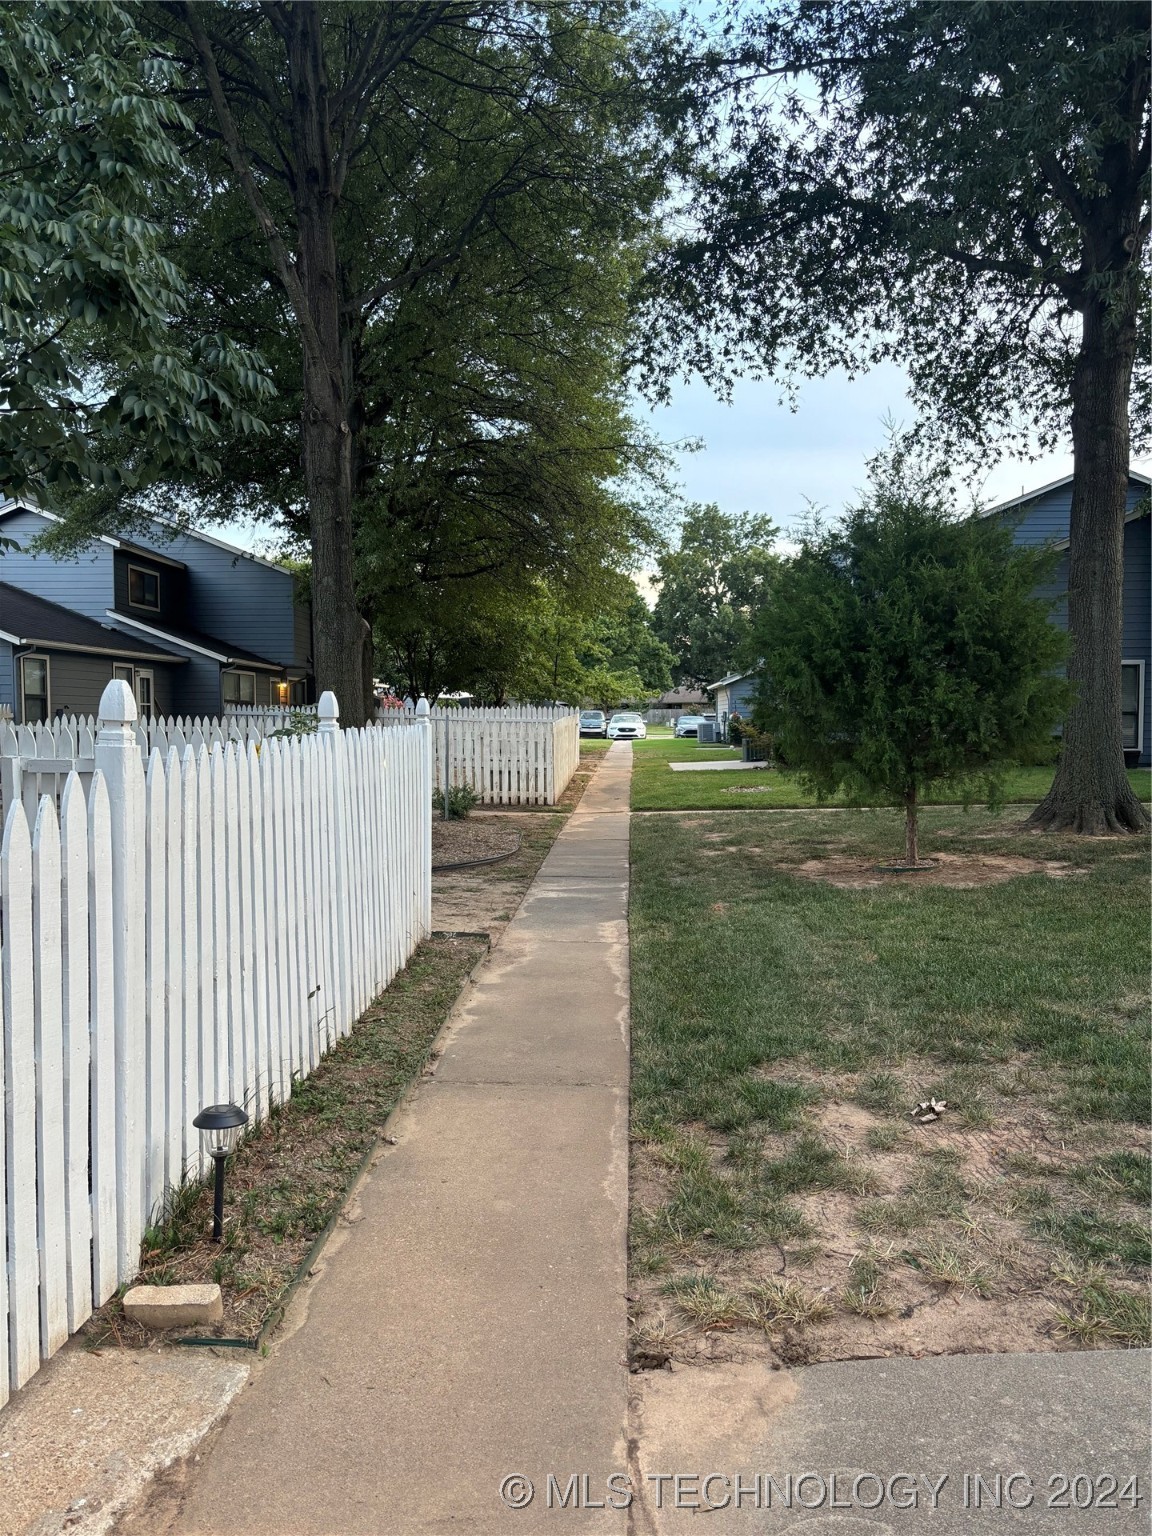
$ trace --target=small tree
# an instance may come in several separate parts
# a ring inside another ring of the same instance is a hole
[[[930,786],[944,786],[996,802],[1008,766],[1052,755],[1052,733],[1066,705],[1068,685],[1056,671],[1065,651],[1065,636],[1048,620],[1050,605],[1033,594],[1052,564],[1048,553],[1016,548],[999,520],[956,519],[940,477],[915,466],[898,446],[872,465],[872,490],[839,527],[827,528],[814,518],[795,558],[783,566],[754,628],[764,668],[756,722],[770,729],[787,759],[820,794],[845,789],[852,799],[874,798],[902,805],[906,815],[906,860],[918,864],[918,809]]]

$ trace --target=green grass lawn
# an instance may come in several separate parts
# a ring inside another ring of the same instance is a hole
[[[780,1344],[782,1327],[801,1330],[798,1359],[846,1357],[882,1338],[900,1353],[925,1301],[948,1293],[965,1305],[936,1319],[954,1330],[942,1347],[1038,1348],[1037,1337],[1113,1343],[1146,1339],[1147,1309],[1135,1277],[1148,1258],[1147,1167],[1140,1136],[1148,1120],[1148,849],[1144,840],[1020,836],[1018,812],[932,808],[923,813],[922,848],[995,870],[997,859],[1052,860],[1061,878],[1037,871],[968,890],[903,876],[853,890],[795,873],[813,860],[861,861],[862,879],[901,848],[901,818],[893,811],[641,818],[633,823],[631,922],[633,1125],[639,1171],[633,1223],[633,1272],[649,1286],[640,1335],[679,1338],[676,1328],[752,1327]],[[908,1119],[914,1103],[933,1096],[949,1103],[938,1126],[920,1128]],[[667,755],[648,750],[652,771],[667,774]]]
[[[632,810],[717,810],[809,807],[817,805],[816,798],[791,775],[781,770],[750,769],[736,772],[695,774],[671,771],[667,763],[674,761],[738,760],[737,749],[698,747],[694,740],[651,739],[635,744],[631,797]],[[1009,775],[1005,790],[1005,803],[1039,803],[1052,781],[1052,768],[1019,768]],[[1137,768],[1128,774],[1134,790],[1145,802],[1152,798],[1152,771]],[[940,795],[934,803],[958,803],[954,796]],[[837,796],[829,804],[844,805],[843,799]]]

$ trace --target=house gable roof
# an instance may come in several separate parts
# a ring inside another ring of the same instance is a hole
[[[716,682],[705,685],[708,693],[755,675],[752,671],[743,671],[723,677]]]
[[[141,638],[129,635],[61,606],[4,583],[0,583],[0,638],[18,646],[31,646],[168,662],[178,665],[183,664],[186,658],[161,649]]]
[[[194,653],[204,655],[226,666],[240,664],[277,673],[284,671],[283,665],[238,647],[206,633],[181,627],[177,628],[168,624],[148,623],[110,608],[106,615],[119,626],[126,625],[145,634],[153,636],[163,643],[179,646]]]
[[[292,574],[287,567],[192,527],[184,527],[158,515],[152,519],[159,526],[170,529],[172,540],[185,536],[216,547],[240,559],[251,561],[288,576]],[[91,539],[120,550],[184,569],[186,563],[137,539],[133,540],[110,534],[93,534]],[[60,523],[64,520],[58,515],[37,506],[31,501],[15,498],[0,505],[0,519],[18,512],[30,512],[50,522]]]
[[[981,516],[989,517],[1026,506],[1053,491],[1072,484],[1074,476],[1070,474],[1054,481],[1028,491],[988,508]],[[1129,479],[1147,488],[1152,488],[1152,477],[1130,468]]]

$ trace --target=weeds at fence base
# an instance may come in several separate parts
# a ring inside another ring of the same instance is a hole
[[[338,1213],[348,1191],[380,1135],[387,1116],[428,1061],[432,1043],[468,975],[487,951],[484,935],[433,936],[419,947],[405,968],[310,1077],[296,1085],[294,1094],[245,1139],[229,1165],[223,1242],[211,1243],[211,1191],[208,1185],[189,1181],[169,1195],[160,1220],[145,1234],[139,1284],[220,1283],[225,1317],[214,1329],[184,1329],[184,1342],[193,1337],[213,1345],[240,1340],[257,1348],[267,1323],[276,1320],[305,1258]],[[155,1335],[125,1319],[117,1296],[97,1312],[83,1330],[90,1347],[154,1344]],[[165,1337],[181,1343],[180,1330]]]

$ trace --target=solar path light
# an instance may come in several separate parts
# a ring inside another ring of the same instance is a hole
[[[199,1130],[202,1150],[214,1160],[215,1170],[212,1241],[218,1242],[222,1240],[225,1162],[236,1148],[242,1128],[249,1122],[247,1111],[233,1104],[207,1106],[194,1118],[193,1125]]]

